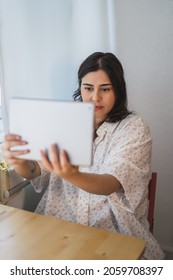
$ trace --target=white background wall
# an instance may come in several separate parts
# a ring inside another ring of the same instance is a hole
[[[117,51],[117,55],[124,66],[126,77],[130,108],[138,112],[150,125],[153,137],[153,149],[152,170],[158,172],[158,178],[156,198],[155,213],[154,234],[164,249],[173,252],[173,0],[115,0],[116,4]]]
[[[72,100],[72,95],[77,86],[77,72],[79,64],[91,53],[95,51],[113,51],[115,43],[115,31],[114,24],[112,23],[114,15],[114,0],[17,0],[0,0],[0,84],[3,93],[2,106],[3,121],[6,131],[8,126],[8,109],[9,97],[14,96],[19,96],[52,99]]]

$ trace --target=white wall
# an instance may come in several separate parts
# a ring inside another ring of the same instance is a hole
[[[116,0],[116,7],[117,49],[117,55],[124,66],[126,77],[130,108],[138,112],[150,125],[153,137],[153,149],[152,170],[158,172],[158,178],[156,198],[154,234],[164,249],[173,252],[173,122],[173,61],[173,1],[169,0]]]
[[[9,97],[14,96],[18,96],[53,99],[72,100],[72,96],[77,86],[77,72],[79,64],[91,53],[97,50],[102,51],[113,50],[115,45],[114,34],[115,34],[114,25],[112,21],[114,17],[114,0],[50,0],[0,0],[0,84],[3,93],[2,112],[5,131],[8,127],[8,109]]]

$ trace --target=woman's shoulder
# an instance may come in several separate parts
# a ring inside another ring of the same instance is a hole
[[[118,126],[121,127],[125,127],[132,128],[134,127],[136,129],[143,129],[141,130],[145,129],[150,130],[149,125],[141,116],[136,113],[131,113],[131,114],[126,117],[126,118],[121,121],[120,121]]]
[[[116,136],[115,137],[119,136],[120,138],[123,137],[133,138],[135,137],[142,138],[140,137],[147,138],[151,138],[151,133],[149,125],[147,123],[142,117],[135,113],[132,113],[122,120],[116,123],[107,123],[106,126],[106,130],[107,130],[109,134]]]
[[[122,120],[114,123],[106,122],[104,122],[98,130],[98,134],[102,133],[102,132],[106,131],[110,134],[125,133],[129,134],[133,133],[146,134],[150,134],[150,128],[148,124],[141,116],[136,113],[132,113],[130,114]]]

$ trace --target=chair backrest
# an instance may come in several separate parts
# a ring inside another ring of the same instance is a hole
[[[150,181],[148,186],[149,190],[149,195],[148,197],[149,201],[148,218],[149,223],[150,227],[151,228],[149,228],[152,233],[153,233],[154,220],[154,214],[155,198],[156,186],[157,178],[157,174],[156,172],[152,172]]]

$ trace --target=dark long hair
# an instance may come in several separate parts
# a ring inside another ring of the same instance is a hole
[[[81,92],[80,87],[81,89],[81,85],[82,79],[87,73],[99,70],[101,69],[106,72],[107,75],[111,83],[114,90],[114,92],[116,96],[116,101],[114,106],[110,112],[108,114],[106,121],[109,122],[115,122],[120,121],[130,114],[131,114],[127,107],[127,98],[126,85],[124,77],[124,72],[122,66],[120,62],[115,55],[111,53],[95,52],[86,58],[80,66],[78,72],[78,88],[73,95],[74,100],[77,101],[82,101]]]

